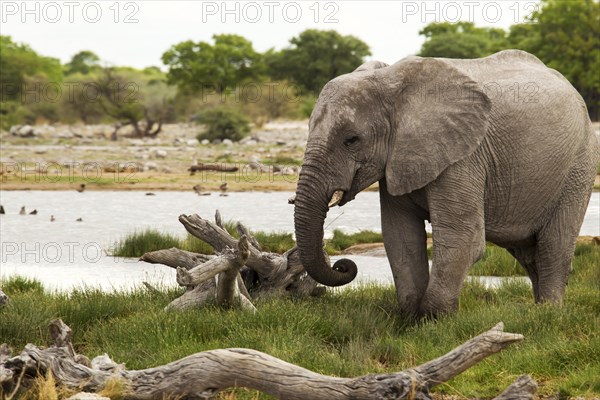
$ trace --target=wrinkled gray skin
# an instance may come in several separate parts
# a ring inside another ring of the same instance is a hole
[[[564,77],[524,51],[508,50],[482,59],[462,60],[409,57],[390,66],[380,62],[368,62],[352,73],[330,80],[320,95],[310,120],[308,142],[295,200],[295,231],[302,262],[309,275],[322,284],[336,287],[350,282],[356,275],[356,265],[348,259],[337,261],[332,268],[323,257],[323,224],[331,197],[336,190],[345,191],[340,206],[350,201],[362,190],[379,180],[383,236],[402,311],[407,314],[439,314],[456,310],[461,287],[470,266],[482,256],[486,240],[507,248],[527,271],[532,282],[535,300],[560,302],[564,294],[576,240],[590,196],[600,151],[582,98]],[[431,273],[427,266],[425,219],[432,223],[434,247]]]

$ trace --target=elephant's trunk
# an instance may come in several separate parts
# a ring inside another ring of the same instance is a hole
[[[357,274],[356,264],[352,260],[345,259],[337,260],[332,269],[325,258],[323,247],[323,227],[333,189],[328,188],[327,181],[320,170],[305,163],[301,172],[296,195],[294,216],[295,222],[295,234],[301,262],[308,274],[319,283],[329,286],[340,286],[351,282]]]

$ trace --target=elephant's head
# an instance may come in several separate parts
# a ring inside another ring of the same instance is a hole
[[[410,57],[390,66],[380,62],[368,62],[351,73],[332,80],[323,88],[310,118],[308,141],[295,199],[295,231],[302,264],[313,279],[328,286],[344,285],[353,280],[358,270],[353,261],[346,259],[338,260],[331,269],[323,255],[323,224],[329,207],[348,203],[362,190],[384,178],[388,192],[393,195],[401,195],[423,187],[434,180],[447,167],[473,153],[485,135],[490,104],[489,99],[474,81],[444,60]]]

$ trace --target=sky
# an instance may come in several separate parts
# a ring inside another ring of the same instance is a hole
[[[372,59],[392,63],[404,57],[418,52],[425,39],[417,33],[430,22],[445,22],[470,21],[479,26],[497,27],[506,29],[511,25],[522,21],[539,5],[538,1],[523,0],[483,1],[321,1],[170,1],[160,0],[126,1],[105,0],[91,1],[16,1],[0,0],[0,34],[12,36],[15,41],[27,43],[40,54],[55,57],[66,63],[77,51],[88,50],[96,52],[106,65],[125,65],[141,68],[152,66],[164,68],[160,56],[173,45],[186,40],[210,41],[213,34],[228,33],[239,34],[252,41],[255,49],[262,52],[272,48],[280,49],[288,45],[289,39],[306,29],[312,28],[328,30],[333,29],[345,35],[351,34],[365,41],[371,47]]]

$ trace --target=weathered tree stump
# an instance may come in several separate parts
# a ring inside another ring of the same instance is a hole
[[[162,399],[168,396],[189,399],[208,399],[227,388],[242,387],[255,389],[280,399],[295,400],[348,400],[352,399],[375,400],[409,399],[420,400],[431,399],[429,392],[431,388],[452,378],[489,356],[522,339],[522,335],[504,332],[502,323],[466,342],[445,355],[419,366],[395,373],[368,375],[355,378],[332,377],[316,373],[255,350],[237,348],[213,350],[194,354],[166,365],[140,370],[127,370],[105,355],[94,358],[89,366],[78,362],[70,342],[70,330],[60,319],[50,322],[50,333],[56,345],[44,350],[29,343],[19,355],[12,357],[7,345],[0,346],[0,386],[3,394],[18,393],[27,389],[36,377],[47,375],[50,371],[59,384],[87,392],[99,392],[109,381],[120,381],[123,385],[126,399],[137,400]],[[537,386],[529,376],[521,376],[495,399],[533,399]]]
[[[177,283],[188,288],[186,292],[168,305],[166,309],[181,309],[200,306],[213,301],[223,306],[241,305],[244,309],[255,310],[251,300],[264,295],[273,295],[316,296],[324,293],[325,287],[317,287],[317,282],[308,276],[299,259],[296,246],[283,254],[263,252],[258,242],[244,225],[238,222],[237,229],[241,237],[239,240],[229,234],[223,226],[221,215],[217,209],[214,223],[197,215],[180,215],[179,220],[188,232],[212,246],[217,256],[207,256],[174,248],[150,252],[143,255],[139,260],[147,262],[163,264],[177,269]]]

